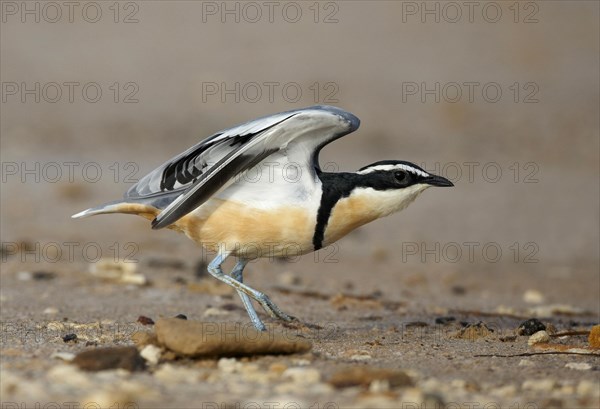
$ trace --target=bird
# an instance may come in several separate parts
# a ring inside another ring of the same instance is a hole
[[[432,174],[411,162],[399,160],[383,160],[365,166],[354,172],[326,172],[319,166],[319,154],[324,146],[358,129],[361,121],[351,113],[334,106],[317,105],[262,117],[216,133],[210,136],[164,163],[143,177],[125,193],[123,199],[87,209],[72,216],[78,218],[101,214],[119,213],[139,215],[151,221],[152,229],[169,228],[183,233],[206,250],[217,255],[208,265],[210,275],[234,288],[238,293],[252,323],[257,330],[265,332],[266,328],[252,304],[253,299],[273,318],[290,321],[296,318],[283,312],[266,294],[247,285],[243,279],[243,271],[249,261],[259,258],[282,258],[297,257],[330,245],[360,226],[404,209],[430,186],[449,187],[454,184],[444,177]],[[229,275],[223,271],[222,265],[228,257],[235,257],[236,263]]]

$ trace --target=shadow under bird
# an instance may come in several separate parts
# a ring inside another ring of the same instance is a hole
[[[123,199],[79,212],[73,218],[110,213],[136,214],[151,220],[153,230],[167,227],[184,233],[196,243],[217,254],[207,268],[211,275],[236,289],[255,327],[260,330],[266,330],[250,300],[255,300],[273,317],[288,321],[294,319],[282,311],[263,293],[243,283],[243,270],[249,260],[264,257],[293,257],[318,250],[333,243],[360,226],[403,209],[429,186],[454,186],[448,179],[428,173],[418,166],[405,161],[389,160],[373,163],[355,172],[328,173],[320,169],[318,158],[320,150],[329,143],[356,130],[361,122],[352,114],[333,106],[313,106],[260,118],[212,135],[155,169],[127,191]],[[228,276],[220,266],[228,256],[237,257],[237,263]]]

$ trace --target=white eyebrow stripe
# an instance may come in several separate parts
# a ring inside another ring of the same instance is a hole
[[[377,171],[403,170],[423,177],[431,176],[429,174],[420,170],[404,164],[396,164],[394,165],[380,165],[368,168],[357,172],[359,174],[366,174],[371,173]]]

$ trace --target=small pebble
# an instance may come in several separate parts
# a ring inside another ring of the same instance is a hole
[[[551,379],[529,379],[524,381],[522,385],[522,389],[527,390],[531,390],[541,392],[549,392],[553,390],[556,385],[555,381]]]
[[[448,323],[456,321],[456,318],[452,316],[444,316],[442,317],[438,317],[435,319],[435,323],[437,324],[444,325],[448,324]]]
[[[320,382],[321,378],[321,374],[317,369],[301,367],[293,367],[285,370],[282,374],[282,378],[291,380],[296,383],[307,384],[314,384]]]
[[[89,269],[90,273],[95,276],[104,279],[114,280],[121,283],[142,286],[147,284],[148,282],[147,278],[143,275],[137,272],[138,267],[136,263],[132,262],[118,261],[109,258],[105,258],[90,264]]]
[[[550,336],[547,332],[543,330],[544,331],[539,331],[529,337],[528,341],[528,345],[530,346],[541,343],[545,343],[549,341],[550,340]]]
[[[501,337],[498,339],[502,342],[512,342],[516,341],[517,337],[516,335],[509,335]]]
[[[132,274],[130,275],[124,275],[120,278],[120,282],[126,284],[131,284],[139,286],[144,286],[149,283],[147,277],[141,274]]]
[[[148,344],[140,352],[140,356],[146,360],[150,364],[154,365],[158,364],[162,354],[162,349],[152,344]]]
[[[526,303],[531,304],[540,304],[544,302],[545,300],[543,295],[540,291],[534,290],[528,290],[523,294],[523,299]]]
[[[154,321],[150,318],[145,316],[140,315],[137,320],[137,322],[141,323],[143,325],[154,325]]]
[[[33,275],[31,272],[27,271],[21,271],[17,273],[17,279],[20,281],[28,281],[32,280],[33,276]]]
[[[546,326],[539,320],[535,318],[532,318],[521,323],[517,330],[517,335],[530,336],[540,331],[546,330]]]
[[[44,309],[43,314],[52,315],[57,314],[59,312],[58,308],[52,307],[46,307],[48,308]]]
[[[594,326],[593,326],[588,337],[588,341],[591,348],[600,348],[600,325],[596,325]]]
[[[215,316],[215,317],[227,315],[229,314],[229,312],[225,310],[220,308],[210,307],[205,310],[202,315],[205,317]]]
[[[542,317],[550,317],[554,316],[558,314],[567,315],[575,315],[584,313],[583,309],[564,304],[553,304],[551,305],[543,305],[530,308],[529,313],[530,311],[531,315]]]
[[[69,362],[73,360],[75,358],[75,354],[68,352],[55,352],[49,357],[52,359],[58,359]]]
[[[179,314],[174,317],[175,318],[185,320],[187,320],[187,316],[183,314]]]
[[[77,339],[78,338],[76,334],[72,333],[68,334],[67,334],[62,337],[63,342],[67,343],[68,342],[72,341],[76,341]]]
[[[584,371],[592,369],[592,365],[588,363],[582,362],[570,362],[565,365],[565,367],[571,369]]]
[[[32,276],[33,280],[43,281],[44,280],[49,280],[53,279],[57,276],[54,272],[42,271],[33,271]]]
[[[217,366],[219,370],[229,374],[233,373],[238,372],[241,370],[241,363],[239,362],[234,358],[227,358],[223,357],[225,358],[220,358],[218,361]]]

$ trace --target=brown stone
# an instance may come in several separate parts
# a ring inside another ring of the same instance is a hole
[[[72,362],[82,370],[91,371],[96,371],[121,368],[131,371],[139,371],[145,369],[145,360],[139,355],[138,350],[134,347],[108,347],[106,348],[96,348],[79,353]]]
[[[405,372],[396,370],[359,366],[358,366],[345,368],[334,373],[327,382],[337,388],[343,388],[357,386],[361,386],[368,387],[373,381],[380,380],[387,380],[391,388],[400,387],[413,386],[413,381]]]
[[[593,326],[588,337],[588,341],[591,348],[600,348],[600,325]]]
[[[155,328],[159,344],[180,355],[192,357],[225,356],[245,356],[252,355],[301,353],[309,351],[312,347],[311,342],[289,331],[276,330],[261,332],[257,330],[250,324],[205,322],[182,320],[170,318],[157,320]]]

